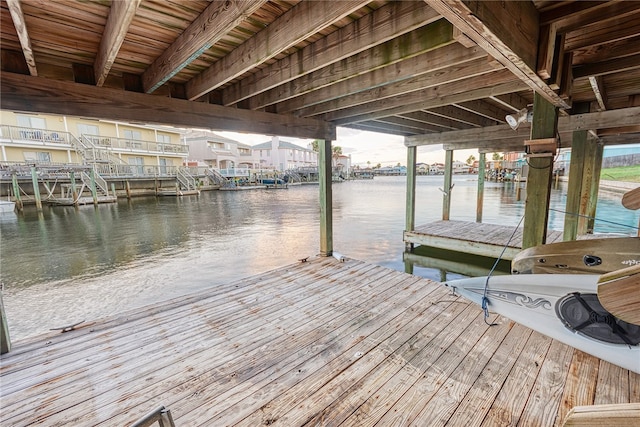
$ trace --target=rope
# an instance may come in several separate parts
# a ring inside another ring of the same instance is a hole
[[[548,210],[559,212],[568,215],[578,216],[579,217],[588,219],[592,219],[596,221],[603,222],[623,227],[627,227],[635,230],[639,230],[640,228],[640,227],[625,224],[607,220],[602,219],[595,217],[590,216],[577,213],[570,212],[564,211],[560,209],[551,208]]]
[[[489,316],[489,312],[488,307],[489,301],[487,295],[489,280],[492,275],[497,267],[498,263],[502,258],[509,244],[513,238],[524,218],[524,215],[523,215],[514,229],[506,244],[504,246],[500,254],[494,263],[487,276],[485,283],[483,294],[481,307],[484,313],[484,321],[487,325],[492,326],[498,325],[495,323],[489,323],[487,320]]]

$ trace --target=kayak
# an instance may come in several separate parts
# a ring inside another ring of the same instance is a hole
[[[633,372],[640,373],[640,326],[622,321],[605,310],[599,302],[597,294],[599,275],[587,274],[527,274],[522,275],[479,277],[449,281],[443,283],[457,294],[483,307],[483,300],[486,294],[486,306],[489,311],[494,312],[577,349]]]
[[[526,249],[518,253],[512,261],[512,274],[568,273],[578,273],[601,274],[640,264],[640,237],[620,237],[570,241],[540,245]]]

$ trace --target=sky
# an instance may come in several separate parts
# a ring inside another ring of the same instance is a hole
[[[401,136],[370,132],[339,127],[337,127],[337,140],[333,142],[333,146],[341,146],[343,155],[351,155],[352,166],[366,167],[369,161],[371,167],[381,163],[381,166],[406,165],[407,161],[407,150],[404,144],[404,138]],[[437,162],[444,163],[445,153],[440,144],[431,146],[422,146],[417,148],[417,162],[432,164]],[[270,140],[270,136],[225,131],[215,133],[230,139],[250,145],[256,145]],[[471,154],[478,158],[477,150],[455,150],[453,159],[465,162]],[[314,140],[283,137],[280,139],[288,141],[300,146],[305,147]]]

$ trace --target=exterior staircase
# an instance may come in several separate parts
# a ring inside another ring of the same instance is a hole
[[[205,170],[205,175],[211,183],[213,185],[221,185],[221,186],[226,184],[228,180],[217,170],[213,168],[209,168]]]

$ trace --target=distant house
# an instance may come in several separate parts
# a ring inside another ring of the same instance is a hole
[[[453,161],[452,168],[452,173],[455,174],[465,174],[469,173],[471,169],[470,165],[464,162],[458,161]]]
[[[416,171],[418,175],[424,175],[429,174],[429,165],[426,163],[416,163]]]
[[[254,157],[254,153],[251,146],[216,134],[214,132],[203,130],[189,131],[185,136],[185,140],[189,147],[190,161],[203,165],[219,169],[241,168],[254,169],[259,168],[259,163],[258,159]]]
[[[435,163],[429,166],[429,174],[434,175],[440,174],[444,174],[445,165],[441,163]]]
[[[379,175],[387,175],[391,176],[402,175],[406,175],[407,171],[406,166],[385,166],[387,167],[382,167],[376,170],[376,174]]]
[[[259,162],[260,168],[269,169],[273,169],[281,171],[307,167],[317,167],[318,163],[317,153],[310,148],[304,148],[288,141],[280,140],[279,136],[274,136],[271,141],[265,142],[252,147],[253,152]]]
[[[351,157],[349,156],[341,154],[333,157],[333,167],[336,172],[344,178],[348,178],[351,174]]]

